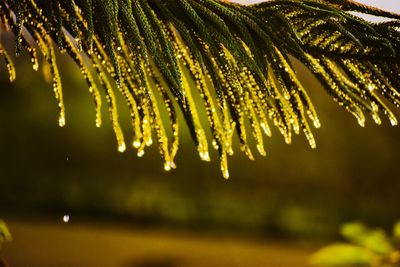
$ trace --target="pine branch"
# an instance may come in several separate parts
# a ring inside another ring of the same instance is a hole
[[[397,119],[385,103],[390,102],[399,108],[400,104],[400,15],[365,6],[349,0],[275,0],[249,6],[214,0],[7,0],[0,2],[0,26],[16,35],[16,53],[26,50],[31,57],[34,69],[38,69],[37,49],[51,66],[54,89],[60,112],[59,126],[66,124],[61,83],[55,58],[54,45],[71,57],[80,68],[93,97],[96,109],[96,126],[101,126],[101,97],[97,83],[105,90],[109,111],[119,150],[123,152],[126,148],[123,134],[119,124],[116,95],[118,90],[124,97],[131,113],[133,132],[133,147],[137,149],[138,156],[142,156],[145,148],[153,143],[151,136],[155,135],[166,171],[175,168],[174,158],[178,149],[179,127],[177,114],[182,113],[201,158],[206,161],[210,160],[206,133],[211,130],[213,147],[219,151],[223,176],[229,177],[227,157],[233,154],[232,141],[235,131],[239,137],[241,149],[253,160],[253,149],[249,144],[255,140],[257,151],[264,156],[263,135],[271,136],[269,123],[274,123],[289,144],[293,133],[304,132],[312,148],[316,146],[310,124],[319,129],[320,123],[312,103],[292,64],[294,57],[313,73],[330,96],[341,106],[354,115],[361,126],[365,124],[365,113],[380,125],[383,113],[393,126],[397,124]],[[353,11],[393,19],[383,23],[370,23],[348,12]],[[15,68],[8,52],[0,45],[0,54],[6,62],[11,81],[15,80]],[[200,120],[199,111],[205,109],[208,121]],[[164,109],[168,111],[168,119],[161,115]],[[84,53],[90,58],[90,62],[83,60]],[[199,94],[203,98],[200,102],[195,100]],[[93,75],[90,70],[91,66],[97,72]]]

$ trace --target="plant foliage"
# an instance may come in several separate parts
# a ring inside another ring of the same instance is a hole
[[[5,222],[0,219],[0,250],[1,250],[3,243],[12,241],[12,237],[5,223]],[[6,267],[8,266],[6,262],[0,257],[0,267]]]
[[[11,235],[4,221],[0,220],[0,250],[3,243],[11,241],[12,239]]]
[[[400,252],[399,248],[400,242],[400,237],[399,233],[400,223],[397,223],[393,228],[392,238],[390,237],[381,229],[371,229],[360,223],[348,223],[343,226],[341,230],[341,235],[351,243],[341,243],[333,244],[321,249],[314,254],[311,259],[311,263],[316,266],[349,267],[357,266],[362,267],[395,267],[400,266]]]
[[[304,133],[311,147],[317,147],[310,127],[321,127],[312,103],[293,66],[294,59],[299,61],[313,73],[331,97],[341,106],[354,115],[361,126],[365,124],[365,113],[380,125],[382,113],[394,126],[398,122],[386,102],[400,106],[400,54],[400,15],[387,12],[359,4],[350,0],[275,0],[248,6],[213,0],[2,0],[0,4],[0,23],[2,28],[13,32],[16,37],[16,54],[26,51],[31,57],[34,70],[39,68],[38,50],[51,67],[55,96],[58,102],[60,127],[66,123],[61,81],[55,56],[55,45],[62,52],[67,53],[81,69],[95,103],[97,127],[101,125],[101,96],[98,84],[105,92],[109,111],[119,150],[124,151],[126,146],[118,118],[118,109],[115,95],[118,91],[123,95],[130,110],[133,132],[132,144],[139,156],[143,156],[145,147],[152,144],[155,136],[166,171],[175,168],[174,158],[177,153],[180,127],[178,117],[182,114],[202,160],[210,161],[208,136],[211,132],[212,145],[219,153],[223,176],[228,177],[227,157],[233,154],[232,139],[236,133],[240,141],[240,147],[250,159],[254,159],[252,142],[260,155],[265,155],[263,135],[271,136],[270,123],[277,127],[287,143],[291,142],[292,134]],[[370,23],[348,12],[353,11],[389,18],[390,22]],[[11,81],[16,77],[10,52],[0,47],[0,53],[6,62]],[[200,120],[201,112],[206,113],[207,120]]]

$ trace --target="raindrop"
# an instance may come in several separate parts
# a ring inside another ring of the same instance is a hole
[[[70,220],[70,215],[66,214],[67,215],[64,215],[62,219],[64,223],[68,223]]]

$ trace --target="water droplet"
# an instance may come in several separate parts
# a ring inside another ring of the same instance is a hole
[[[169,171],[171,170],[171,166],[170,162],[165,162],[164,165],[164,170],[168,172]]]
[[[210,161],[210,159],[209,152],[207,151],[203,152],[198,153],[200,154],[200,158],[204,161]]]
[[[265,134],[270,137],[272,135],[271,131],[269,127],[266,123],[262,122],[261,121],[260,125]]]
[[[357,120],[358,124],[362,127],[365,127],[365,118],[363,117],[358,117]]]
[[[64,223],[68,223],[70,220],[70,215],[66,215],[68,214],[64,215],[62,219]]]
[[[139,148],[141,145],[141,144],[140,140],[135,140],[133,143],[133,147],[135,148]]]
[[[124,142],[122,143],[118,146],[118,151],[122,153],[123,152],[126,150],[126,146]]]
[[[97,117],[96,119],[96,123],[95,123],[97,128],[100,128],[102,124],[102,123],[101,119]]]
[[[218,142],[214,139],[212,142],[212,144],[214,148],[214,149],[218,150],[219,148]]]
[[[152,139],[150,137],[146,142],[146,146],[151,146],[153,143]]]
[[[319,120],[314,120],[313,123],[315,128],[317,128],[317,129],[321,127],[321,124]]]
[[[371,93],[375,88],[375,86],[374,85],[370,83],[369,85],[368,83],[368,89]]]
[[[396,126],[398,124],[398,120],[396,118],[392,113],[389,117],[390,122],[392,126]]]
[[[66,123],[65,121],[65,117],[62,115],[60,115],[59,119],[59,123],[58,121],[60,127],[64,127]]]
[[[382,122],[381,119],[378,114],[375,113],[373,114],[372,115],[374,121],[377,125],[381,125]]]
[[[144,150],[139,150],[137,153],[138,158],[139,157],[142,157],[144,154]]]
[[[229,177],[229,172],[227,169],[223,171],[223,175],[225,179],[228,179]]]

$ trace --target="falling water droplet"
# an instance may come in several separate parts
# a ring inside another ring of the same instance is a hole
[[[64,223],[68,223],[70,220],[70,215],[66,214],[67,215],[64,215],[62,219]]]

